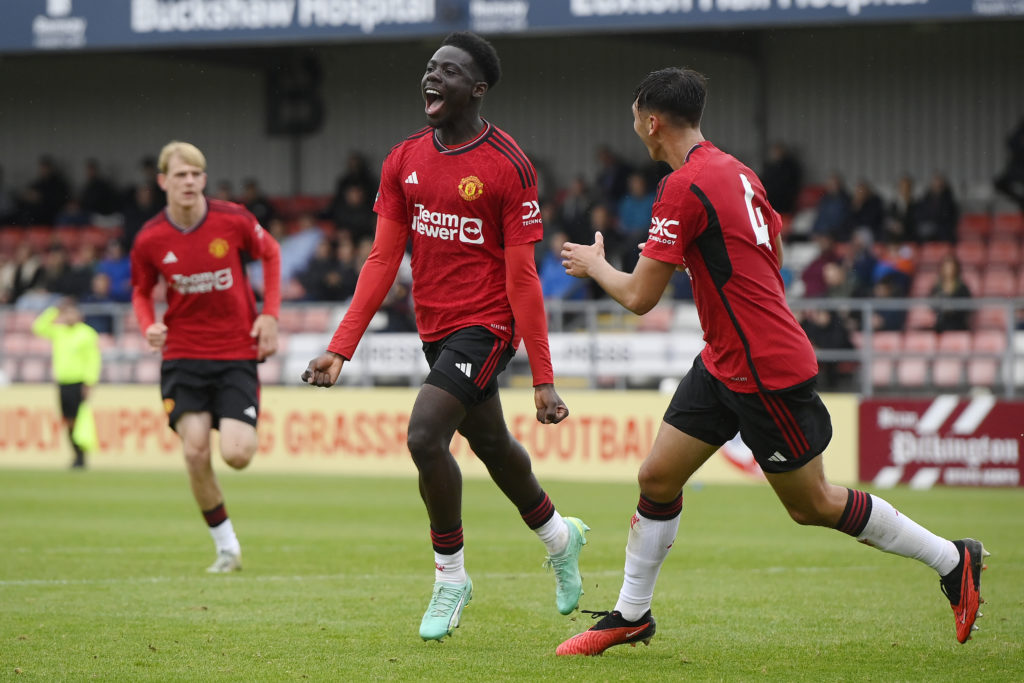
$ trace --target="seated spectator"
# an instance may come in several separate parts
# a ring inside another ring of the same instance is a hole
[[[19,195],[17,201],[17,222],[24,225],[54,225],[57,215],[71,198],[71,192],[69,184],[50,156],[44,155],[39,159],[37,176]]]
[[[824,296],[828,293],[824,273],[824,269],[827,264],[838,262],[842,260],[832,234],[827,233],[817,233],[812,236],[818,248],[818,254],[804,269],[801,275],[801,279],[804,284],[804,296],[811,298]]]
[[[91,217],[95,215],[108,216],[117,212],[118,208],[118,201],[117,192],[112,182],[101,175],[98,161],[93,158],[85,160],[84,170],[85,180],[81,190],[78,195],[78,200],[82,210],[89,216],[92,224]]]
[[[314,255],[307,267],[298,277],[305,290],[307,300],[316,301],[345,301],[353,295],[358,274],[355,246],[347,234],[341,233],[335,241],[323,240],[318,244]]]
[[[228,180],[220,180],[217,184],[212,196],[212,198],[223,201],[236,202],[231,182]]]
[[[822,272],[825,289],[823,296],[830,298],[852,298],[855,294],[857,283],[851,272],[842,261],[831,261],[824,264]]]
[[[637,244],[645,241],[651,224],[652,211],[655,195],[648,187],[646,176],[641,172],[637,171],[630,174],[628,180],[628,193],[618,202],[618,222],[625,241]],[[626,251],[624,266],[627,271],[632,271],[639,257],[639,250]]]
[[[903,331],[907,315],[907,310],[903,308],[886,307],[884,300],[901,297],[898,291],[898,284],[893,274],[888,274],[880,279],[874,286],[874,297],[879,300],[875,309],[872,322],[874,331]]]
[[[832,310],[810,310],[804,314],[801,324],[811,343],[816,349],[839,350],[854,349],[846,319],[840,312]],[[852,374],[847,363],[836,361],[820,361],[819,366],[819,380],[824,389],[837,389],[843,381],[848,380]]]
[[[959,262],[953,254],[947,254],[941,261],[939,267],[939,279],[929,295],[933,298],[950,300],[953,305],[957,299],[968,299],[972,297],[972,293],[961,277],[961,268]],[[936,315],[935,332],[944,332],[950,330],[970,330],[971,310],[964,308],[957,308],[948,305],[940,304],[934,308]]]
[[[632,171],[631,166],[624,161],[607,145],[600,145],[596,151],[598,167],[594,185],[598,201],[605,203],[610,207],[616,207],[619,201],[627,192],[628,178]]]
[[[280,277],[282,298],[291,300],[302,297],[305,293],[299,279],[300,274],[305,270],[316,252],[319,244],[325,241],[325,235],[319,225],[314,222],[311,215],[305,214],[300,217],[298,230],[288,235],[285,223],[281,218],[273,217],[266,226],[268,233],[272,235],[279,244],[280,254]],[[255,260],[247,265],[247,271],[254,290],[262,296],[263,288],[263,265],[261,261]]]
[[[855,230],[863,227],[869,229],[876,242],[881,242],[884,235],[885,209],[882,201],[867,180],[860,180],[855,187],[850,206],[849,224]]]
[[[552,232],[546,241],[547,251],[538,270],[544,299],[582,300],[587,298],[589,288],[587,281],[567,274],[565,268],[562,264],[561,252],[562,246],[567,240],[565,232]]]
[[[112,239],[107,242],[103,255],[96,263],[94,269],[96,273],[106,275],[108,282],[107,294],[112,302],[130,302],[132,292],[130,259],[126,253],[120,240]],[[95,286],[95,277],[92,282]]]
[[[863,229],[854,232],[845,262],[853,278],[855,284],[853,296],[860,297],[867,297],[872,295],[875,283],[875,273],[878,262],[874,249],[873,238],[869,230]]]
[[[345,166],[345,171],[337,180],[334,192],[329,204],[319,218],[332,220],[338,209],[346,203],[345,197],[347,189],[353,186],[360,186],[363,191],[363,200],[368,208],[372,208],[378,185],[378,181],[370,167],[368,160],[361,152],[353,151],[348,156]]]
[[[345,189],[342,202],[333,207],[333,213],[330,218],[339,232],[347,232],[352,242],[358,244],[362,239],[374,237],[377,217],[373,210],[368,206],[365,189],[359,184],[351,184]]]
[[[121,241],[125,252],[130,252],[136,236],[144,224],[161,212],[165,204],[163,190],[154,193],[152,186],[147,183],[141,183],[134,189],[131,200],[125,204],[122,210],[123,220]]]
[[[53,225],[64,227],[84,227],[90,225],[91,220],[91,216],[88,212],[84,210],[79,202],[76,198],[70,198],[54,218]]]
[[[116,313],[116,309],[112,307],[103,307],[102,304],[112,304],[116,301],[111,297],[111,279],[105,272],[96,272],[92,278],[89,292],[80,298],[84,315],[84,322],[93,328],[99,334],[114,334],[114,317]]]
[[[0,303],[13,304],[26,292],[39,286],[43,275],[40,260],[27,242],[21,242],[15,249],[12,258],[0,267]]]
[[[771,147],[768,158],[760,177],[770,204],[779,214],[791,214],[795,212],[803,180],[803,168],[798,158],[782,142],[776,142]]]
[[[276,216],[276,212],[268,197],[264,194],[256,179],[249,178],[244,181],[242,193],[240,201],[255,217],[262,226],[267,227]]]
[[[918,239],[922,242],[934,241],[952,243],[956,242],[959,217],[959,207],[947,180],[943,174],[937,172],[933,177],[928,189],[921,199],[918,217]]]
[[[811,230],[812,234],[829,233],[833,235],[838,242],[847,242],[850,238],[850,197],[841,175],[833,172],[826,181],[825,190],[817,206],[817,211]]]
[[[88,288],[91,276],[83,283],[79,270],[72,266],[65,248],[58,246],[52,246],[46,253],[43,262],[39,284],[42,289],[51,294],[79,297]]]
[[[914,194],[914,182],[911,176],[903,175],[897,185],[896,197],[888,204],[883,241],[893,243],[917,241],[917,224],[919,209],[919,203]]]
[[[569,185],[559,205],[559,219],[567,234],[570,242],[587,243],[588,239],[592,238],[592,232],[589,228],[590,218],[590,213],[593,203],[589,188],[582,176],[577,176]]]

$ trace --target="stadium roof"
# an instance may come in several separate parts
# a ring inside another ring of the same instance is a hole
[[[20,0],[0,5],[0,53],[29,53],[60,50],[126,50],[338,42],[435,36],[455,30],[471,30],[490,35],[501,34],[526,35],[744,28],[855,23],[1024,18],[1023,0],[102,0]]]

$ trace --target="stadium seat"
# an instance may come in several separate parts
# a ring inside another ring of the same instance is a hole
[[[27,353],[32,339],[32,335],[19,332],[8,332],[3,335],[0,347],[4,356],[14,356],[23,355]]]
[[[962,386],[963,380],[963,375],[964,361],[958,358],[939,358],[934,361],[932,368],[932,381],[936,386],[946,388]]]
[[[919,270],[914,276],[912,280],[910,292],[910,297],[926,297],[930,295],[938,279],[938,275],[936,270],[927,269],[929,270]]]
[[[105,357],[101,372],[101,380],[105,383],[114,384],[129,383],[132,379],[132,364],[128,361],[119,358],[107,359]]]
[[[304,308],[296,306],[282,306],[280,310],[278,319],[279,329],[284,332],[304,332]]]
[[[912,357],[908,358],[900,358],[897,365],[896,375],[897,385],[901,387],[910,388],[920,388],[925,386],[928,382],[928,371],[929,361],[925,358],[919,358]]]
[[[158,384],[160,380],[160,361],[158,357],[152,356],[147,356],[138,359],[135,363],[134,368],[134,380],[137,383],[150,384]]]
[[[981,330],[993,329],[997,330],[1006,330],[1008,326],[1008,322],[1006,309],[1001,307],[984,307],[977,311],[974,318],[974,330]]]
[[[311,332],[328,332],[333,333],[334,329],[332,307],[328,305],[312,305],[306,310],[305,321],[305,330]]]
[[[957,230],[959,241],[966,241],[976,240],[983,241],[987,240],[991,232],[992,226],[992,220],[988,213],[966,213],[960,217]]]
[[[23,382],[36,383],[42,383],[51,381],[51,366],[49,359],[45,359],[36,357],[26,357],[21,362],[20,369],[19,380]]]
[[[967,382],[970,387],[981,387],[994,388],[998,383],[999,365],[999,361],[994,359],[980,358],[970,358],[967,363]]]
[[[272,357],[257,365],[259,377],[261,384],[281,384],[282,361],[276,357]]]
[[[46,251],[52,245],[54,238],[54,231],[52,227],[48,226],[31,226],[23,229],[23,236],[28,242],[34,251],[38,253]]]
[[[983,297],[991,297],[1004,298],[1013,297],[1016,291],[1018,282],[1015,271],[1004,265],[992,265],[983,272],[979,295]]]
[[[933,309],[928,306],[914,306],[909,309],[906,324],[907,330],[929,330],[934,329],[936,322],[936,315]]]
[[[981,242],[970,241],[966,242],[961,242],[956,245],[954,253],[962,267],[979,267],[985,264],[987,254],[985,244]]]
[[[994,215],[992,221],[992,235],[993,239],[997,239],[1002,236],[1020,237],[1024,232],[1024,215],[1020,212],[1001,212]]]
[[[902,351],[910,353],[932,355],[936,351],[938,344],[938,336],[934,331],[924,330],[913,330],[904,333],[902,345]]]
[[[962,267],[961,274],[962,279],[972,293],[975,294],[981,291],[982,287],[982,276],[978,267],[970,266],[966,267]]]
[[[987,354],[1001,354],[1005,352],[1008,344],[1006,331],[986,329],[972,333],[971,348],[972,353],[980,355]]]
[[[872,347],[875,352],[895,353],[900,351],[902,347],[903,333],[894,331],[883,331],[872,333]]]
[[[932,265],[937,266],[945,255],[952,252],[953,248],[951,244],[944,242],[926,242],[921,247],[919,254],[919,267],[922,265]]]
[[[636,328],[638,331],[653,332],[668,332],[671,327],[674,312],[671,305],[658,305],[646,314],[640,317]]]
[[[885,358],[876,358],[871,363],[871,377],[872,385],[876,387],[888,387],[892,385],[893,379],[893,371],[894,363],[891,359]]]
[[[23,238],[23,229],[20,227],[12,226],[0,228],[0,252],[10,254],[14,252],[16,248],[21,242]]]
[[[987,252],[987,264],[1004,264],[1015,268],[1021,264],[1021,253],[1020,240],[1015,237],[1011,239],[999,238],[994,239],[988,243]]]
[[[967,331],[952,330],[944,332],[939,335],[937,350],[939,354],[955,354],[966,355],[970,352],[971,344],[971,333]]]

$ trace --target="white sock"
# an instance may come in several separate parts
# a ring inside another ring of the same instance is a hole
[[[240,552],[240,544],[235,534],[231,520],[228,518],[220,524],[214,527],[208,527],[218,552],[223,550],[239,554]]]
[[[464,566],[464,554],[463,549],[460,549],[452,554],[442,554],[435,551],[435,581],[461,584],[467,582],[467,576]]]
[[[919,560],[936,570],[940,575],[946,575],[954,569],[959,562],[959,553],[953,543],[934,534],[899,512],[888,502],[871,494],[872,506],[870,516],[864,529],[856,539],[886,552]]]
[[[541,526],[534,530],[540,539],[545,545],[549,555],[556,555],[564,551],[568,544],[569,538],[569,531],[566,523],[556,509],[551,518]]]
[[[680,521],[680,514],[668,520],[655,520],[635,514],[632,520],[627,542],[623,584],[615,608],[627,621],[636,621],[650,609],[653,598],[654,587],[661,567],[676,537]]]

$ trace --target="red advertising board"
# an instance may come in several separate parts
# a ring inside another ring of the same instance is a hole
[[[1024,402],[1000,400],[992,396],[962,397],[951,395],[941,395],[931,400],[875,399],[861,401],[860,409],[859,480],[883,487],[904,483],[916,488],[927,488],[936,484],[959,486],[1021,486],[1024,479],[1021,452],[1024,441]]]

